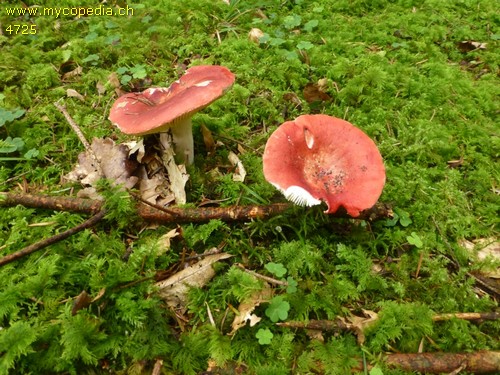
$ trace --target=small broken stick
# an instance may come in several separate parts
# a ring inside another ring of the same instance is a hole
[[[33,253],[46,247],[63,240],[83,230],[91,227],[98,223],[106,214],[106,210],[102,209],[102,210],[84,222],[70,229],[58,234],[28,246],[16,252],[12,253],[0,258],[0,266],[2,266],[16,260]]]

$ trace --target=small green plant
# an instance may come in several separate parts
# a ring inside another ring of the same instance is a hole
[[[290,309],[290,304],[285,300],[283,296],[274,296],[271,300],[265,312],[266,316],[270,318],[271,321],[275,323],[281,320],[286,320],[288,317],[288,313]]]
[[[383,370],[378,367],[374,366],[376,367],[373,367],[373,368],[369,370],[369,375],[384,375]]]
[[[406,237],[407,241],[412,245],[413,245],[418,248],[422,248],[423,246],[423,242],[419,235],[415,232],[411,232],[411,234],[410,235]]]
[[[8,154],[19,153],[24,150],[25,143],[23,139],[19,137],[11,137],[9,136],[2,140],[0,138],[0,154]],[[4,126],[6,123],[15,121],[17,119],[21,118],[26,112],[24,109],[18,108],[12,110],[8,110],[0,107],[0,128]],[[16,160],[22,160],[34,158],[38,155],[38,150],[34,149],[31,149],[25,153],[22,158],[18,157],[4,157],[0,156],[0,160],[8,161],[9,160],[13,161]],[[3,96],[0,97],[0,101],[3,100]]]
[[[148,76],[147,70],[145,65],[141,64],[137,64],[131,67],[126,66],[118,68],[115,72],[120,75],[120,82],[122,85],[126,85],[134,79],[142,79]]]
[[[412,222],[409,213],[397,207],[393,209],[393,218],[385,220],[385,225],[389,227],[395,226],[398,222],[401,226],[405,227],[409,226]]]
[[[8,110],[0,107],[0,127],[4,126],[7,122],[11,122],[23,116],[24,115],[26,111],[20,108],[17,108],[12,110]]]
[[[268,262],[265,266],[266,269],[277,277],[280,278],[284,276],[287,272],[287,269],[282,265],[284,264],[271,262],[269,264]]]
[[[284,276],[287,274],[288,270],[284,267],[282,263],[269,262],[265,266],[266,270],[267,270],[274,275],[282,280],[282,281],[286,281],[287,286],[286,287],[286,293],[291,294],[296,292],[297,290],[298,283],[293,277],[289,276],[284,280]]]
[[[21,138],[17,137],[16,138],[8,137],[4,140],[0,142],[0,153],[10,153],[22,150],[24,146],[24,142]]]
[[[274,335],[273,334],[268,328],[260,328],[257,332],[255,336],[257,338],[260,345],[267,345],[271,344],[271,341]]]
[[[301,16],[296,14],[291,14],[284,17],[275,28],[273,32],[266,32],[259,40],[259,42],[264,45],[268,44],[271,47],[279,47],[278,52],[288,60],[298,59],[299,55],[295,50],[304,51],[310,50],[316,45],[308,40],[301,40],[296,35],[300,36],[302,32],[309,33],[313,31],[319,24],[319,22],[316,18],[308,21],[302,25],[303,20]],[[259,20],[255,20],[253,24],[265,23],[268,29],[273,22],[273,20],[269,20],[266,22]]]

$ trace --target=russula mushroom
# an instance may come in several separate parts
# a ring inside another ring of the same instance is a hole
[[[110,111],[109,120],[120,129],[123,133],[131,135],[143,135],[171,131],[176,156],[187,164],[192,164],[194,157],[194,150],[191,119],[193,115],[223,95],[234,83],[235,75],[228,69],[221,66],[195,66],[188,69],[182,77],[167,88],[150,88],[140,93],[128,93],[117,99]]]
[[[283,123],[268,139],[263,156],[263,168],[265,178],[284,194],[286,198],[299,205],[310,206],[320,204],[322,200],[329,206],[325,213],[335,213],[341,205],[351,217],[358,217],[360,212],[373,206],[381,195],[385,181],[385,170],[381,155],[374,142],[363,131],[346,121],[326,115],[303,115],[294,120]]]

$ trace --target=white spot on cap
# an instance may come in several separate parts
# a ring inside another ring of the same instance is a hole
[[[205,80],[207,81],[203,81],[194,85],[196,87],[204,87],[209,85],[212,81],[213,80]]]
[[[303,188],[299,186],[289,186],[286,190],[282,190],[284,195],[287,199],[295,204],[302,206],[312,206],[320,204],[321,200],[314,198],[308,191]]]
[[[119,103],[118,102],[117,108],[122,108],[127,106],[128,104],[128,102],[124,101]]]
[[[150,95],[152,95],[157,91],[164,93],[169,91],[169,88],[159,87],[153,87],[155,88],[150,88],[147,90]]]
[[[314,144],[314,137],[312,133],[306,128],[304,128],[304,137],[306,144],[309,149],[313,149],[312,148]]]

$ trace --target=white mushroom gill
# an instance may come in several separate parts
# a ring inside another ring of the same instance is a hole
[[[316,205],[321,204],[321,200],[314,198],[308,191],[303,188],[299,186],[291,186],[284,190],[279,187],[280,186],[275,185],[278,189],[282,191],[286,199],[287,199],[295,204],[302,206],[312,206]]]

